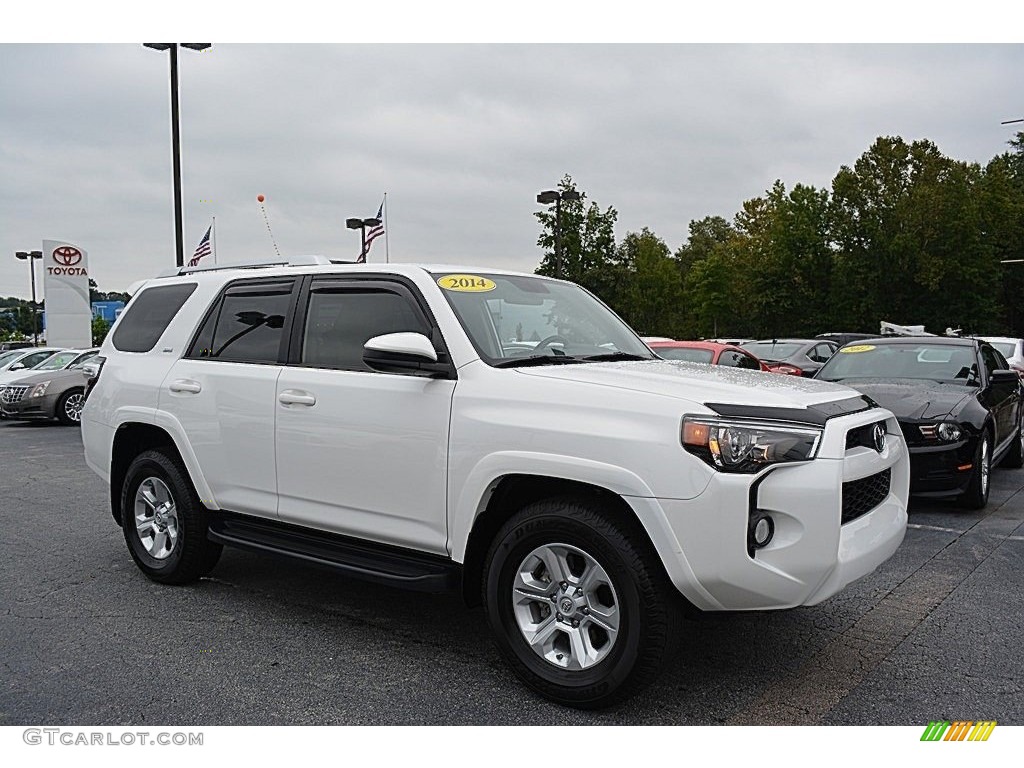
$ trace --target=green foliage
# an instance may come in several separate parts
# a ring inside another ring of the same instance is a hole
[[[102,317],[97,315],[93,317],[91,325],[92,340],[93,346],[101,346],[112,325]]]
[[[643,334],[690,338],[724,336],[772,337],[813,335],[825,331],[878,331],[879,320],[925,325],[937,333],[952,327],[975,333],[1024,335],[1024,264],[1001,264],[1003,260],[1024,259],[1024,131],[1008,142],[1012,150],[994,158],[984,167],[945,157],[930,140],[907,142],[899,137],[880,137],[853,165],[840,167],[828,191],[797,183],[789,190],[778,180],[762,196],[746,201],[731,222],[717,215],[689,222],[689,238],[671,256],[668,246],[647,228],[627,234],[617,246],[614,239],[615,209],[586,203],[586,197],[562,205],[563,276],[595,292]],[[537,273],[554,275],[554,214],[547,210],[536,214],[543,228],[537,243],[546,251]],[[560,183],[560,191],[577,189],[567,174]]]

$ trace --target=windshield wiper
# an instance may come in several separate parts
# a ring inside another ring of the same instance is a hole
[[[502,368],[536,366],[552,364],[558,365],[559,364],[580,363],[581,359],[570,356],[532,355],[531,356],[507,359],[491,364],[496,368]]]
[[[589,361],[627,361],[652,360],[656,358],[624,352],[613,352],[584,356],[578,359]]]

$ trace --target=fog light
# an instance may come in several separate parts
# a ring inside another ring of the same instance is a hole
[[[748,551],[752,556],[754,551],[762,548],[768,545],[772,540],[774,533],[774,521],[768,514],[758,512],[752,515],[748,531]]]

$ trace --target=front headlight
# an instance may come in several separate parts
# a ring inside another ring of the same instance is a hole
[[[46,381],[35,385],[31,392],[30,396],[34,398],[44,396],[50,381]]]
[[[962,432],[961,428],[958,424],[950,422],[941,422],[937,428],[937,434],[940,440],[951,442],[959,441],[962,436]]]
[[[816,455],[822,433],[821,429],[804,425],[709,417],[687,416],[683,418],[681,439],[685,449],[719,471],[745,473],[755,473],[772,464],[808,461]]]

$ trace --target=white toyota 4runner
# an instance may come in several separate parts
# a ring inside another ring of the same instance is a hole
[[[607,706],[650,680],[683,632],[680,617],[687,606],[705,611],[782,609],[819,603],[890,558],[905,535],[909,456],[894,416],[848,388],[795,377],[661,360],[604,304],[575,284],[525,274],[451,267],[333,264],[322,257],[306,257],[285,264],[177,272],[145,283],[116,323],[92,372],[82,422],[86,461],[109,484],[112,509],[135,563],[151,580],[184,584],[212,571],[225,544],[289,556],[375,582],[428,591],[461,588],[470,604],[482,603],[501,650],[523,681],[550,699],[580,707]]]

